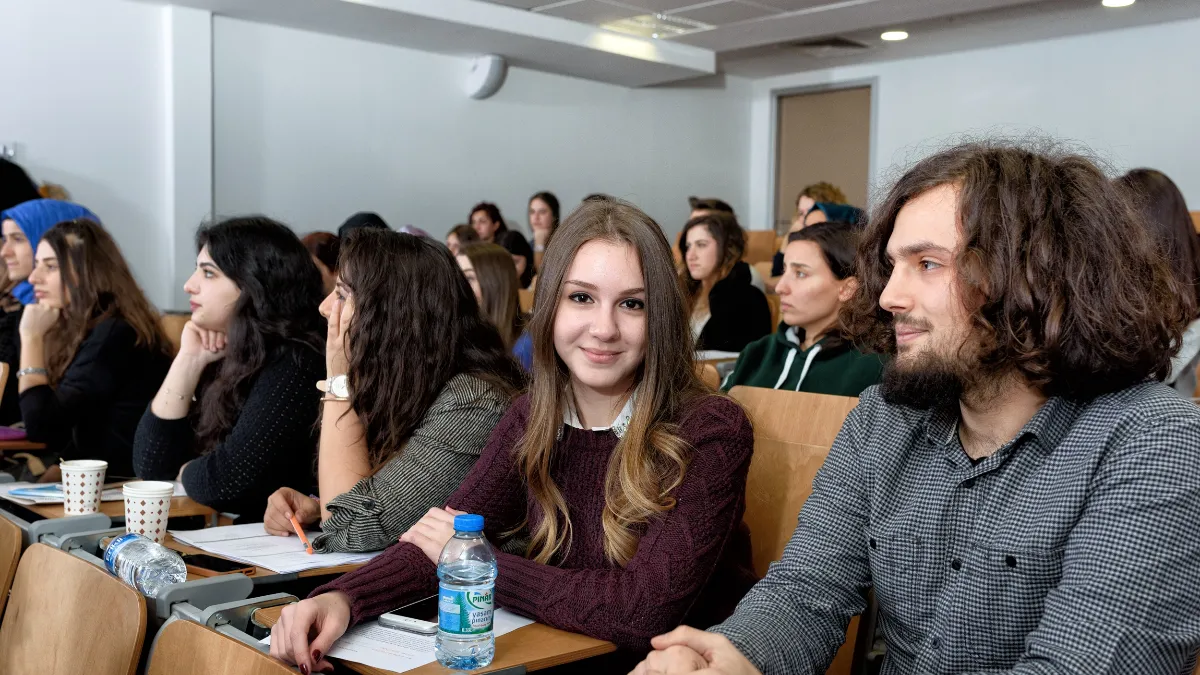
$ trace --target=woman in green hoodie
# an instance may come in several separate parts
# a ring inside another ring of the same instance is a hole
[[[784,272],[777,286],[783,323],[779,331],[749,344],[741,353],[733,371],[721,385],[724,391],[739,385],[858,397],[865,388],[880,382],[884,363],[881,356],[859,352],[839,328],[838,317],[842,304],[851,298],[857,287],[853,269],[859,225],[830,222],[815,224],[789,235],[784,257]]]

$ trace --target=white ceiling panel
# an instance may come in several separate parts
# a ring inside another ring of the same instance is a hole
[[[490,0],[496,4],[500,4],[521,9],[530,9],[548,4],[549,4],[548,0]]]
[[[624,4],[641,8],[650,12],[667,12],[703,4],[707,4],[712,0],[618,0]]]
[[[779,10],[767,8],[733,0],[724,1],[684,10],[671,12],[671,16],[679,16],[712,25],[719,26],[735,22],[759,18],[778,14]]]
[[[535,10],[539,13],[571,20],[598,25],[642,14],[642,10],[607,3],[602,0],[579,0],[568,4],[554,5]]]

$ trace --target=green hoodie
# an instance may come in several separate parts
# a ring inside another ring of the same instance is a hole
[[[724,392],[737,385],[800,391],[813,393],[857,397],[867,388],[881,381],[884,358],[875,354],[864,354],[845,342],[835,347],[827,347],[824,338],[807,350],[801,348],[796,327],[789,327],[749,344],[740,354],[733,371],[721,385]]]

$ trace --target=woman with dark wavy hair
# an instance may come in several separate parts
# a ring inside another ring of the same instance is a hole
[[[1195,230],[1185,199],[1176,185],[1168,176],[1157,170],[1142,168],[1131,171],[1116,180],[1118,185],[1130,191],[1132,200],[1145,219],[1148,229],[1158,242],[1169,266],[1186,288],[1200,312],[1200,237]],[[1172,360],[1171,371],[1163,381],[1185,397],[1192,397],[1197,388],[1197,369],[1200,365],[1200,314],[1194,317],[1183,335],[1178,352]]]
[[[322,287],[321,277],[304,245],[288,227],[263,216],[235,218],[201,227],[197,233],[197,268],[183,288],[191,297],[192,317],[183,330],[181,347],[162,386],[139,425],[134,445],[134,466],[140,478],[182,481],[190,498],[220,510],[239,514],[242,520],[253,522],[262,516],[267,497],[282,485],[308,491],[313,485],[312,471],[320,393],[314,385],[324,373],[320,349],[325,325],[318,311]]]
[[[267,532],[284,536],[292,534],[291,515],[306,525],[320,522],[323,532],[311,542],[319,551],[371,551],[386,548],[433,507],[442,507],[478,459],[492,431],[523,384],[523,375],[495,328],[481,314],[470,286],[445,248],[430,239],[373,229],[354,233],[343,246],[336,289],[320,304],[327,321],[326,367],[328,396],[324,400],[319,449],[319,501],[296,489],[281,488],[269,499],[265,520]]]

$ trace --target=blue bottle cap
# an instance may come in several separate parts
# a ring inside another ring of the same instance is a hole
[[[454,530],[462,532],[481,532],[484,527],[484,520],[482,516],[473,514],[464,514],[455,516],[454,521]]]

